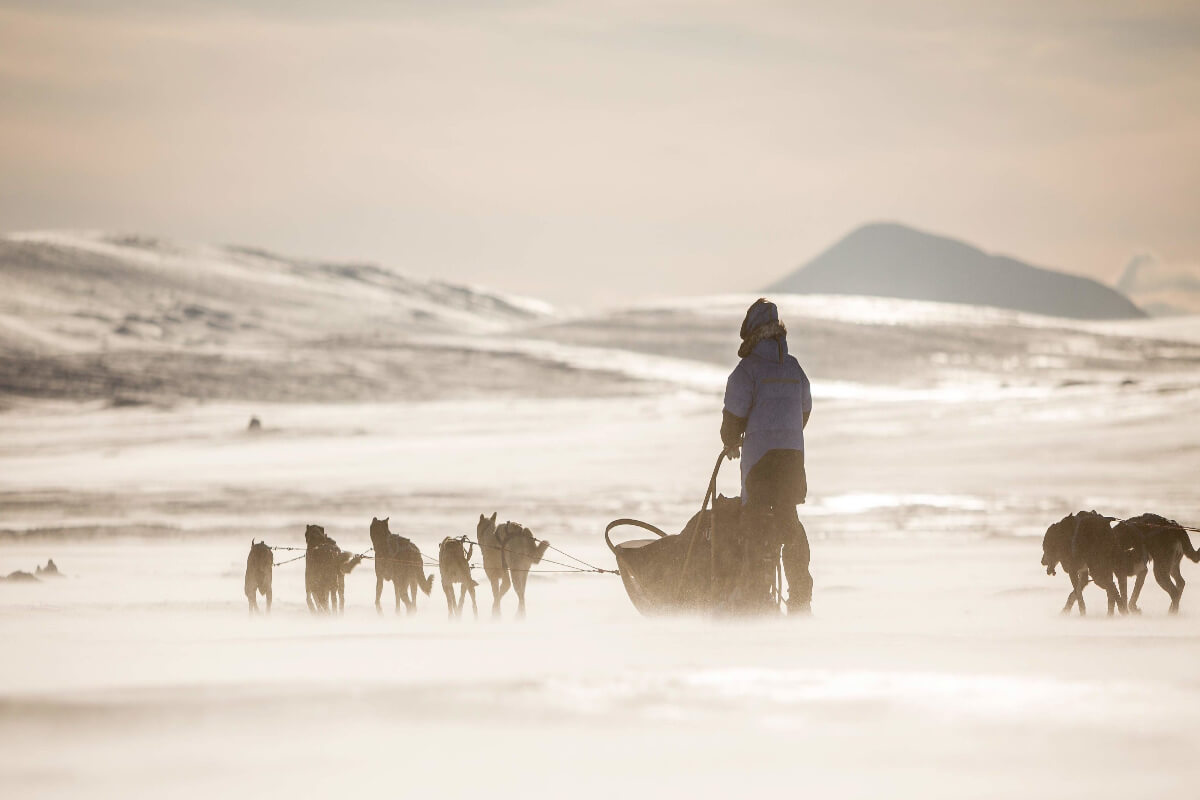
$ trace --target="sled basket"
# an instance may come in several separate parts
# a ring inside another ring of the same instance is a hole
[[[764,545],[754,531],[742,531],[741,504],[737,498],[717,497],[712,510],[705,510],[695,514],[679,534],[670,535],[653,525],[633,519],[619,519],[610,523],[605,530],[605,540],[616,559],[625,588],[635,608],[644,615],[683,613],[751,613],[778,612],[777,589],[773,584],[771,567],[763,568]],[[654,534],[656,538],[643,538],[614,543],[611,537],[612,530],[623,526],[637,527]],[[771,548],[768,543],[765,552],[770,556]],[[777,546],[772,558],[779,558]]]

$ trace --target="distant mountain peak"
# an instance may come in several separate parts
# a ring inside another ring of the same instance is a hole
[[[804,294],[834,294],[876,296],[987,306],[1052,316],[1082,319],[1113,319],[1142,317],[1146,314],[1124,295],[1092,279],[1037,267],[1006,256],[989,254],[964,241],[922,231],[897,222],[879,221],[862,225],[796,271],[767,287],[767,291]]]

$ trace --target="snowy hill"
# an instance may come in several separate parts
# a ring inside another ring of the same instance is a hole
[[[149,238],[55,232],[8,235],[0,240],[0,396],[136,402],[194,399],[347,400],[411,398],[490,390],[541,375],[537,364],[513,371],[513,355],[485,359],[488,368],[481,370],[477,350],[435,341],[438,337],[484,336],[551,318],[551,309],[542,303],[460,285],[408,277],[381,267],[288,258],[249,248],[186,245]]]
[[[966,243],[891,223],[878,223],[862,226],[802,267],[768,287],[766,291],[808,294],[836,294],[890,297],[996,307],[1052,316],[1082,319],[1115,319],[1143,317],[1145,313],[1120,293],[1096,281],[1032,266],[1009,257],[988,254]]]
[[[29,234],[0,238],[0,407],[25,399],[168,405],[181,401],[347,403],[492,398],[632,396],[678,391],[718,394],[736,357],[737,329],[751,295],[670,300],[570,317],[557,316],[541,303],[446,283],[413,279],[380,267],[291,259],[247,248],[188,246],[156,240],[101,235]],[[1200,368],[1199,338],[1186,319],[1086,322],[976,306],[885,298],[786,294],[776,298],[791,332],[791,344],[826,396],[891,398],[961,387],[986,393],[1053,389],[1065,385],[1179,387],[1181,374]]]
[[[186,246],[155,239],[94,234],[33,233],[0,237],[0,275],[7,290],[0,300],[0,330],[6,347],[77,351],[155,347],[212,347],[283,340],[296,344],[339,335],[399,337],[415,333],[495,330],[545,317],[550,309],[539,303],[447,283],[411,278],[378,266],[293,259],[250,248]]]

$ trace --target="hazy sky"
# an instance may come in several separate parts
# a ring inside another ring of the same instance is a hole
[[[1040,263],[1113,281],[1133,253],[1150,248],[1169,261],[1200,261],[1200,4],[1143,2],[619,3],[200,1],[156,4],[34,1],[0,4],[0,229],[105,228],[205,241],[255,244],[296,254],[379,261],[417,274],[442,276],[579,304],[685,292],[752,291],[798,265],[863,221],[892,218]]]

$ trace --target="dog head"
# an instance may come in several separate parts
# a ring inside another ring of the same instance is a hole
[[[1128,574],[1132,573],[1139,565],[1145,566],[1149,560],[1149,553],[1146,546],[1145,540],[1137,526],[1121,520],[1113,527],[1114,547],[1117,556],[1118,566]]]
[[[321,525],[306,525],[305,538],[307,546],[314,547],[324,543],[327,539],[324,529]]]
[[[494,512],[489,519],[481,513],[477,525],[477,539],[485,535],[495,531],[498,512]]]
[[[1056,566],[1070,559],[1071,541],[1075,526],[1075,515],[1071,515],[1051,525],[1047,529],[1043,539],[1043,555],[1040,563],[1046,568],[1047,575],[1056,575]]]
[[[439,546],[439,560],[446,559],[456,559],[460,557],[465,561],[469,560],[471,552],[473,554],[473,544],[470,545],[470,552],[468,552],[468,541],[466,536],[458,537],[447,537],[443,539]]]
[[[390,533],[389,524],[390,517],[381,519],[373,517],[370,526],[370,538],[374,547],[379,548],[386,538]]]

